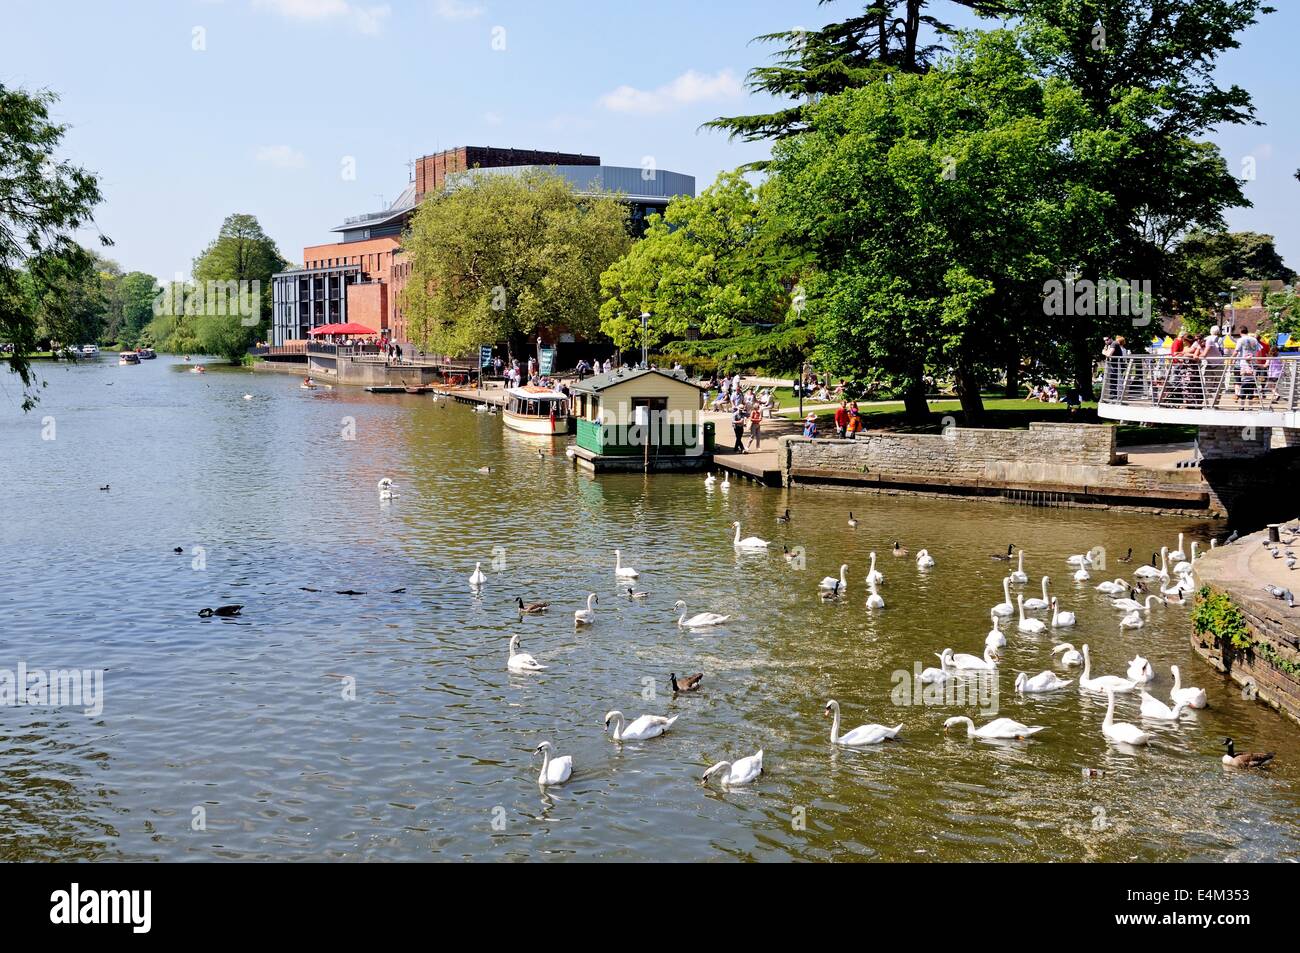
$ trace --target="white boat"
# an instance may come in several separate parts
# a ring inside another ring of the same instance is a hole
[[[147,347],[137,348],[137,355],[143,360],[147,360],[156,359],[157,355],[154,349]]]
[[[510,389],[502,413],[506,425],[512,429],[527,433],[546,435],[565,434],[569,432],[569,415],[568,400],[565,395],[552,389],[529,385]]]
[[[80,354],[82,358],[96,358],[100,355],[100,350],[98,346],[94,344],[85,344],[80,349]]]
[[[136,365],[140,364],[140,359],[137,353],[133,351],[121,351],[119,357],[119,365]]]

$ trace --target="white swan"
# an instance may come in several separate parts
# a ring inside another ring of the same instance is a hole
[[[1069,667],[1083,664],[1083,655],[1069,643],[1062,643],[1053,647],[1052,654],[1063,653],[1061,659],[1059,660],[1062,665]]]
[[[1005,576],[1003,581],[1004,597],[1004,601],[993,606],[991,610],[996,616],[1005,617],[1012,615],[1016,611],[1016,606],[1011,602],[1009,591],[1010,578]]]
[[[1141,707],[1140,712],[1142,717],[1159,720],[1166,720],[1175,721],[1179,719],[1182,713],[1190,707],[1183,701],[1179,701],[1172,708],[1145,691],[1141,691]]]
[[[605,729],[609,729],[612,721],[614,724],[612,736],[615,742],[647,740],[663,734],[673,725],[679,716],[668,717],[652,715],[642,715],[624,727],[624,714],[616,709],[606,713],[604,721]]]
[[[510,638],[509,646],[508,667],[509,671],[518,673],[543,671],[548,667],[541,664],[530,654],[517,652],[521,636],[515,635]]]
[[[740,759],[736,762],[722,761],[718,762],[705,771],[701,779],[703,783],[707,784],[709,778],[716,773],[722,773],[721,783],[724,788],[747,784],[753,781],[763,772],[763,750],[759,749],[754,755]]]
[[[1168,553],[1168,557],[1169,561],[1176,563],[1185,561],[1187,558],[1186,554],[1183,550],[1184,540],[1184,534],[1180,532],[1178,535],[1178,540],[1177,545],[1174,551]]]
[[[596,593],[590,593],[587,599],[587,605],[586,609],[575,610],[574,614],[575,626],[593,624],[595,617],[593,605],[598,601]]]
[[[616,549],[615,552],[616,559],[615,572],[616,576],[622,578],[636,578],[640,575],[633,567],[623,567],[621,563],[621,551]]]
[[[955,725],[965,723],[967,736],[988,739],[1024,739],[1044,730],[1044,726],[1028,726],[1008,718],[998,718],[976,729],[972,719],[966,716],[955,716],[947,719],[944,724],[945,732]]]
[[[881,609],[885,607],[885,602],[882,596],[878,592],[874,583],[869,583],[869,594],[866,603],[866,607],[872,609]]]
[[[1094,564],[1090,554],[1079,554],[1067,557],[1066,564],[1077,566],[1090,566]]]
[[[1173,573],[1178,576],[1189,575],[1193,572],[1195,563],[1198,557],[1198,541],[1193,541],[1191,545],[1191,552],[1190,559],[1182,560],[1178,560],[1173,568]],[[1169,559],[1174,560],[1178,554],[1171,554]]]
[[[469,583],[471,587],[476,588],[483,586],[486,581],[487,577],[481,570],[481,562],[476,562],[476,569],[469,579]]]
[[[1027,618],[1024,614],[1023,597],[1018,594],[1017,599],[1019,610],[1019,618],[1017,626],[1019,631],[1030,633],[1040,633],[1046,628],[1046,624],[1040,619]]]
[[[1109,740],[1132,745],[1145,745],[1150,741],[1151,735],[1130,723],[1124,722],[1117,723],[1113,721],[1115,702],[1115,694],[1111,688],[1105,689],[1108,699],[1108,706],[1102,727],[1102,733]]]
[[[1006,639],[1000,628],[997,613],[991,612],[992,629],[986,634],[985,644],[986,648],[998,649],[1006,645]]]
[[[553,745],[548,741],[541,741],[534,752],[543,752],[543,763],[538,779],[539,785],[545,786],[562,784],[570,778],[573,770],[573,761],[571,756],[552,758]]]
[[[1195,687],[1185,688],[1181,687],[1180,670],[1176,664],[1170,667],[1174,678],[1174,685],[1170,693],[1171,700],[1176,703],[1182,702],[1195,709],[1204,709],[1207,705],[1207,697],[1204,689]]]
[[[758,537],[754,536],[741,539],[741,525],[739,521],[735,521],[733,525],[735,529],[734,543],[733,544],[735,548],[752,550],[763,549],[767,549],[770,544],[769,542]]]
[[[1144,683],[1154,680],[1154,671],[1149,661],[1140,655],[1136,655],[1134,659],[1129,662],[1126,674],[1127,678],[1136,683]]]
[[[710,472],[706,476],[704,482],[706,486],[712,486],[716,482],[716,478],[714,474]]]
[[[838,579],[829,576],[822,579],[819,584],[820,589],[834,590],[838,594],[843,592],[847,587],[847,564],[843,564],[840,568],[840,574]]]
[[[729,478],[729,471],[724,471],[724,477],[721,484],[719,484],[719,489],[723,491],[729,491],[730,487]]]
[[[943,682],[954,676],[943,668],[927,667],[920,672],[918,677],[921,684],[938,684]]]
[[[1134,689],[1135,683],[1127,679],[1116,676],[1107,675],[1094,678],[1090,678],[1090,659],[1089,646],[1085,643],[1082,648],[1083,666],[1083,671],[1079,679],[1079,686],[1090,691],[1117,691],[1126,692]]]
[[[1043,576],[1041,581],[1042,585],[1042,598],[1032,597],[1024,600],[1023,604],[1025,609],[1045,609],[1049,607],[1050,603],[1050,599],[1048,591],[1049,576]]]
[[[1136,610],[1134,610],[1123,617],[1119,624],[1121,629],[1126,628],[1140,628],[1144,626],[1144,621],[1140,612]]]
[[[935,561],[926,549],[921,549],[916,556],[916,564],[918,569],[926,569],[934,567]]]
[[[1104,581],[1093,588],[1105,594],[1116,594],[1128,591],[1132,588],[1127,581],[1121,578],[1118,578],[1113,581]]]
[[[825,704],[824,715],[833,717],[830,739],[832,744],[838,744],[851,747],[875,744],[895,738],[902,729],[902,723],[892,728],[875,723],[859,726],[840,736],[840,708],[837,701],[830,700]]]
[[[1143,611],[1149,614],[1151,606],[1153,602],[1159,602],[1165,605],[1165,600],[1158,596],[1150,594],[1146,598],[1145,603],[1140,602],[1130,597],[1119,599],[1114,599],[1110,601],[1114,608],[1125,611]]]
[[[1142,578],[1168,578],[1167,559],[1168,554],[1167,547],[1162,547],[1161,552],[1161,565],[1159,569],[1149,565],[1145,565],[1135,570],[1135,576]]]
[[[883,583],[884,574],[876,569],[876,552],[870,551],[870,567],[865,581],[869,584],[878,584]]]
[[[377,487],[380,500],[389,500],[395,497],[396,486],[391,478],[386,477],[378,481]]]
[[[688,628],[699,628],[719,625],[729,620],[731,616],[710,612],[702,612],[687,619],[686,614],[686,605],[684,601],[679,600],[674,603],[674,610],[681,610],[681,615],[678,620],[679,627]]]
[[[1073,579],[1077,582],[1084,582],[1088,581],[1092,578],[1086,566],[1080,566],[1073,575]]]
[[[1024,571],[1023,565],[1024,557],[1024,552],[1022,548],[1018,555],[1018,560],[1017,569],[1011,572],[1010,577],[1012,582],[1018,584],[1024,584],[1029,581],[1029,577]]]
[[[1025,672],[1018,673],[1015,683],[1015,691],[1022,693],[1043,693],[1063,688],[1072,683],[1074,679],[1063,679],[1047,669],[1030,678]]]
[[[1050,624],[1052,628],[1074,626],[1076,622],[1076,616],[1074,612],[1066,610],[1059,610],[1059,600],[1054,597],[1051,601],[1052,611],[1052,615]]]
[[[984,653],[982,657],[961,653],[954,654],[951,648],[947,648],[937,655],[945,669],[952,668],[959,670],[976,671],[996,671],[997,665],[994,651],[986,646]]]
[[[1181,599],[1185,594],[1191,592],[1195,587],[1195,583],[1189,572],[1188,574],[1178,574],[1176,582],[1171,586],[1166,587],[1162,586],[1160,590],[1163,595],[1168,596],[1177,596]]]

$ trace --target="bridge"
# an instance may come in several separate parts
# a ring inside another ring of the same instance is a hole
[[[1126,421],[1220,427],[1268,429],[1275,428],[1300,429],[1300,381],[1300,356],[1279,356],[1264,358],[1213,357],[1185,358],[1180,355],[1134,355],[1108,358],[1097,412],[1100,417]]]

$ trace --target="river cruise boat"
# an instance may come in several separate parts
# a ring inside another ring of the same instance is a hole
[[[522,432],[543,435],[557,435],[569,433],[569,413],[568,400],[565,395],[552,389],[534,386],[525,386],[509,389],[503,411],[504,423],[512,429]]]
[[[154,349],[147,347],[137,348],[137,355],[143,360],[149,360],[156,359],[157,355]]]
[[[100,350],[98,346],[94,344],[85,344],[80,349],[80,354],[83,359],[94,359],[99,356]]]
[[[136,365],[140,364],[140,357],[135,351],[121,351],[119,357],[119,365]]]

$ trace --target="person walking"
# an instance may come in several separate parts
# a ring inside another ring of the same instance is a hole
[[[733,429],[735,438],[734,447],[734,452],[741,453],[745,452],[743,442],[746,418],[742,409],[738,405],[734,411],[732,419]]]
[[[749,416],[750,426],[750,442],[749,446],[751,450],[758,451],[761,445],[761,433],[762,411],[761,407],[755,402]]]

